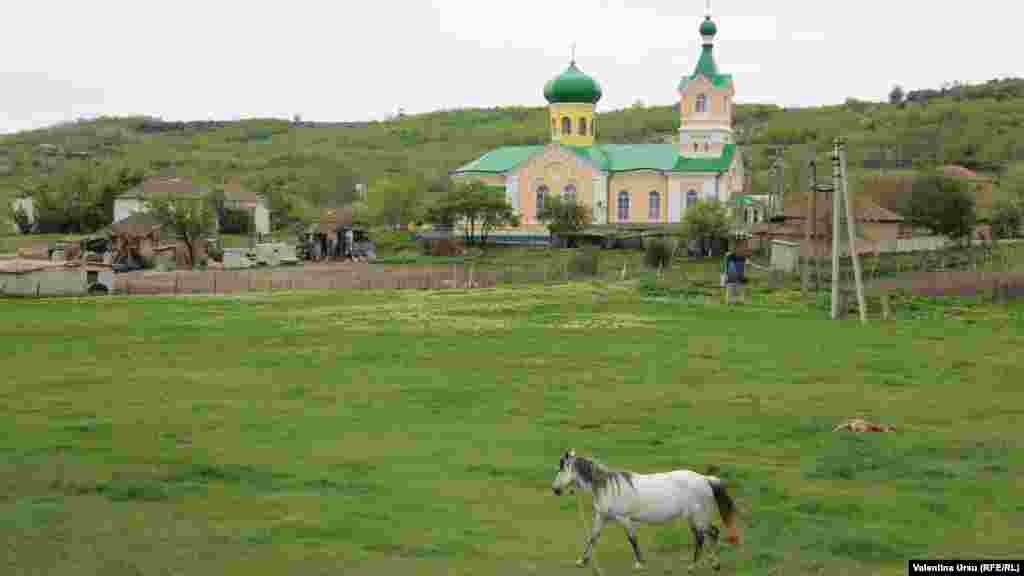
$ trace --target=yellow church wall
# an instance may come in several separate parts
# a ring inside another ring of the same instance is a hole
[[[667,221],[668,192],[668,176],[655,172],[631,172],[612,175],[608,182],[608,222],[613,223],[653,223]],[[618,211],[618,199],[620,191],[628,191],[630,199],[629,219],[620,221]],[[649,219],[649,195],[653,190],[659,193],[659,217],[655,220]]]
[[[593,180],[596,170],[582,161],[572,152],[552,146],[544,152],[527,161],[517,172],[519,179],[519,212],[523,225],[542,225],[536,218],[537,211],[536,194],[541,185],[547,186],[550,194],[562,194],[566,186],[570,184],[575,185],[577,202],[588,207],[593,206]]]

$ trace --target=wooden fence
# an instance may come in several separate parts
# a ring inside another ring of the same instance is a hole
[[[136,272],[116,275],[114,291],[125,294],[222,294],[292,290],[393,289],[440,289],[495,286],[498,274],[494,271],[479,270],[461,265],[424,267],[356,265],[328,267],[298,267],[293,269],[180,271],[174,272]]]

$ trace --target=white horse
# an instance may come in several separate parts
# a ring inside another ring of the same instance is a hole
[[[552,485],[553,492],[560,496],[566,487],[575,486],[593,493],[593,521],[592,530],[582,557],[577,562],[577,566],[586,566],[605,522],[615,520],[625,528],[635,556],[635,569],[644,568],[636,534],[636,523],[663,524],[678,519],[686,519],[695,539],[695,549],[691,571],[698,567],[705,539],[709,536],[715,546],[711,554],[714,558],[713,569],[718,570],[720,566],[716,550],[719,538],[719,530],[712,522],[714,509],[718,509],[726,529],[726,541],[736,545],[740,543],[739,529],[735,521],[735,506],[721,479],[688,470],[676,470],[662,473],[646,474],[612,470],[593,460],[576,456],[575,451],[571,450],[561,457],[557,475]]]

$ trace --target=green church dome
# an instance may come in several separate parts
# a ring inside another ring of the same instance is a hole
[[[588,103],[595,104],[602,98],[602,90],[600,86],[595,80],[578,69],[573,61],[566,71],[546,83],[544,90],[544,97],[550,103]]]
[[[699,31],[702,36],[713,36],[717,34],[717,27],[708,15],[705,20],[701,25]]]

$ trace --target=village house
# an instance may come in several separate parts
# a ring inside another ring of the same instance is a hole
[[[816,218],[811,243],[806,243],[809,200],[808,193],[788,195],[780,222],[757,222],[750,227],[752,235],[761,240],[762,247],[775,240],[780,240],[801,245],[802,256],[812,256],[816,253],[823,258],[831,254],[833,226],[832,193],[819,193],[815,204]],[[880,206],[869,198],[854,195],[850,198],[854,213],[857,248],[859,252],[875,252],[886,242],[909,238],[913,235],[913,228],[902,216]]]
[[[230,179],[224,184],[225,202],[225,208],[233,210],[241,210],[251,214],[254,231],[259,239],[270,234],[270,215],[265,196],[247,189],[242,186],[241,182],[236,179]]]
[[[113,220],[114,224],[134,214],[148,211],[146,204],[147,199],[159,196],[169,195],[184,198],[203,198],[211,192],[208,187],[193,182],[190,178],[178,176],[159,176],[146,179],[139,185],[115,197]]]

